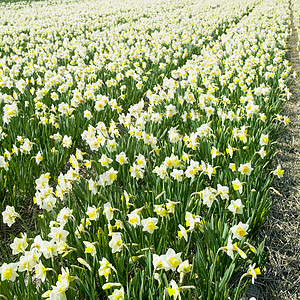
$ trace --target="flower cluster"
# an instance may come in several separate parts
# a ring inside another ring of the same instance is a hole
[[[262,226],[270,207],[268,193],[274,176],[282,177],[285,171],[279,166],[272,171],[269,164],[275,152],[274,142],[280,129],[289,122],[288,117],[280,115],[281,104],[292,95],[288,88],[289,62],[285,59],[290,19],[287,0],[203,1],[143,1],[109,1],[51,2],[51,10],[48,3],[38,2],[1,5],[0,45],[3,50],[0,60],[0,150],[0,197],[4,199],[2,213],[4,226],[35,227],[11,238],[10,250],[0,268],[0,291],[4,298],[57,299],[193,299],[237,299],[247,285],[249,274],[254,284],[263,261],[263,243],[257,244],[254,234]],[[32,198],[37,210],[31,225],[23,219],[22,205]],[[235,285],[237,271],[244,273]]]

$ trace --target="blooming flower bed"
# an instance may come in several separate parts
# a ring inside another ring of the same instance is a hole
[[[288,116],[279,115],[283,102],[290,97],[287,80],[290,69],[285,57],[289,26],[288,2],[284,0],[270,1],[176,1],[166,0],[149,2],[145,1],[109,2],[81,2],[53,3],[50,11],[44,3],[18,4],[1,7],[0,109],[3,113],[0,122],[0,174],[3,223],[10,228],[22,215],[18,208],[31,198],[37,207],[35,232],[26,231],[13,238],[9,248],[11,252],[0,267],[0,294],[9,299],[88,299],[229,299],[239,299],[250,282],[256,279],[265,258],[264,243],[259,243],[255,235],[265,220],[271,203],[268,193],[274,176],[283,177],[281,165],[272,171],[271,162],[275,154],[278,131],[289,122]]]

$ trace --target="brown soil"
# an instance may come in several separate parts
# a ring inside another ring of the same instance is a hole
[[[280,137],[278,141],[278,151],[274,161],[274,170],[279,163],[285,171],[284,177],[274,181],[273,185],[276,190],[280,192],[282,196],[279,196],[275,193],[271,193],[272,203],[270,214],[261,232],[263,238],[266,237],[266,246],[270,254],[268,262],[260,278],[256,283],[256,291],[252,294],[258,298],[267,300],[276,299],[292,300],[300,299],[300,67],[299,52],[297,48],[298,35],[293,22],[293,14],[290,0],[291,21],[292,21],[290,28],[293,34],[289,37],[287,57],[292,67],[292,74],[295,70],[298,74],[294,80],[290,88],[292,96],[285,104],[283,108],[282,114],[289,116],[291,122]]]

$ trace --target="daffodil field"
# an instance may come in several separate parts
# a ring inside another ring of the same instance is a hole
[[[0,242],[0,299],[114,299],[243,299],[247,289],[263,271],[266,254],[264,243],[256,235],[267,217],[271,203],[272,178],[284,176],[283,166],[273,167],[272,160],[276,151],[276,139],[290,119],[280,114],[283,103],[291,97],[288,87],[291,68],[285,57],[289,32],[290,17],[287,0],[228,0],[198,1],[194,0],[124,1],[71,1],[60,2],[23,2],[0,5],[0,206],[3,218],[0,230],[8,232],[9,244]],[[34,214],[30,220],[23,219],[23,211],[34,204]]]

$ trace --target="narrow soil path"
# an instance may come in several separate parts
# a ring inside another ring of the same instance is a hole
[[[297,48],[298,35],[294,25],[292,8],[290,0],[290,9],[292,22],[290,28],[293,34],[289,37],[288,44],[288,50],[286,58],[288,59],[293,71],[298,73],[289,89],[293,96],[284,104],[282,114],[289,116],[291,122],[280,137],[278,143],[278,152],[274,161],[274,170],[279,163],[285,171],[284,177],[275,181],[273,185],[282,195],[281,197],[275,194],[271,196],[273,201],[270,214],[262,231],[262,238],[266,237],[266,247],[270,252],[269,260],[262,275],[257,283],[260,293],[258,299],[272,300],[271,299],[300,300],[300,65],[299,52]]]

